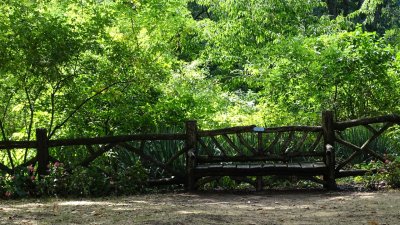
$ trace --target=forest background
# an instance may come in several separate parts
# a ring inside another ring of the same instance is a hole
[[[0,141],[33,140],[36,128],[47,128],[49,139],[103,136],[152,132],[183,128],[184,120],[197,119],[201,129],[253,124],[266,127],[284,125],[319,125],[321,110],[333,110],[338,120],[352,119],[400,112],[398,101],[400,94],[400,0],[218,0],[168,0],[164,1],[152,0],[44,0],[2,0],[0,6]],[[1,158],[6,164],[12,159],[26,162],[28,154],[1,151]],[[400,138],[394,131],[394,138]]]
[[[290,124],[313,124],[319,122],[321,110],[333,110],[339,120],[399,112],[400,57],[399,48],[400,0],[332,0],[326,1],[310,0],[190,1],[175,0],[161,1],[86,1],[82,0],[2,1],[0,7],[0,126],[2,140],[31,140],[34,128],[47,128],[50,138],[61,137],[114,135],[149,131],[160,127],[181,126],[186,119],[197,119],[202,128],[255,124],[262,126]]]

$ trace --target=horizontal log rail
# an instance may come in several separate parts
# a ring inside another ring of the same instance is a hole
[[[186,137],[185,134],[137,134],[133,135],[110,136],[106,137],[84,138],[69,139],[48,140],[48,147],[72,146],[83,145],[113,144],[124,143],[122,142],[139,141],[146,141],[169,140],[185,140]],[[0,149],[18,149],[33,148],[37,148],[37,141],[0,141]]]
[[[0,141],[0,150],[5,149],[15,149],[32,148],[37,148],[37,142],[35,141]]]
[[[212,136],[223,135],[241,133],[251,132],[268,133],[293,132],[297,131],[300,132],[321,132],[323,127],[319,126],[292,126],[272,127],[268,127],[266,128],[262,127],[258,127],[254,125],[251,126],[242,126],[227,128],[212,130],[202,130],[198,132],[198,137],[203,137]]]
[[[77,145],[87,145],[110,144],[115,144],[134,141],[147,141],[170,140],[185,140],[186,136],[183,134],[136,134],[134,135],[112,136],[108,137],[86,138],[71,139],[49,140],[49,147],[72,146]]]
[[[297,132],[295,131],[302,132],[320,132],[322,131],[322,127],[320,126],[281,126],[283,127],[278,127],[262,128],[265,130],[261,131],[257,131],[259,132],[266,133],[270,133],[287,132]]]
[[[335,130],[339,130],[340,131],[344,130],[348,128],[359,126],[368,125],[372,124],[390,122],[395,123],[399,125],[400,123],[400,116],[395,114],[391,114],[393,115],[388,115],[375,117],[367,118],[352,120],[341,122],[335,122],[334,125]]]
[[[228,134],[234,134],[239,133],[252,132],[254,127],[257,127],[254,125],[250,125],[252,126],[239,126],[235,127],[227,128],[212,130],[202,130],[197,132],[197,136],[200,137],[214,136]]]

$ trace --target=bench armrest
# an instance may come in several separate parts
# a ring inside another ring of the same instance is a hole
[[[334,147],[332,145],[328,144],[325,146],[326,160],[326,164],[329,168],[329,166],[334,166],[335,164],[335,159],[334,155],[335,157]]]
[[[196,157],[195,153],[195,149],[191,148],[193,149],[189,149],[187,153],[188,157],[192,159],[195,159]]]

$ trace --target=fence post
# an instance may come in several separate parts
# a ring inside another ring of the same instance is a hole
[[[47,173],[47,166],[49,163],[49,154],[48,145],[47,130],[42,128],[41,128],[36,129],[37,154],[38,168],[39,179],[40,179],[40,175],[46,175]]]
[[[324,181],[327,183],[323,186],[329,190],[333,190],[337,188],[336,184],[335,175],[335,163],[336,165],[335,157],[335,153],[334,144],[335,140],[334,121],[334,115],[332,111],[326,111],[322,112],[322,125],[324,140],[324,146],[323,146],[325,154],[325,159],[327,167],[328,167],[327,174],[324,175]]]
[[[192,120],[190,121],[186,121],[186,141],[185,145],[186,151],[186,190],[188,191],[192,191],[195,189],[195,185],[196,179],[193,172],[196,162],[195,163],[196,157],[195,159],[196,153],[197,131],[197,121]]]

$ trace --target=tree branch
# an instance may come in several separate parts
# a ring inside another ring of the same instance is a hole
[[[6,141],[7,139],[5,131],[3,122],[1,121],[4,121],[9,107],[10,105],[11,99],[12,99],[14,95],[12,94],[11,94],[8,100],[5,108],[3,114],[2,118],[0,120],[0,127],[2,135],[3,140]]]
[[[60,123],[54,127],[54,128],[50,133],[48,137],[50,139],[55,133],[58,129],[59,129],[73,117],[86,103],[98,96],[105,92],[114,86],[125,83],[131,83],[129,82],[115,82],[97,92],[91,96],[86,99],[82,102],[68,115],[66,119],[65,119]]]

